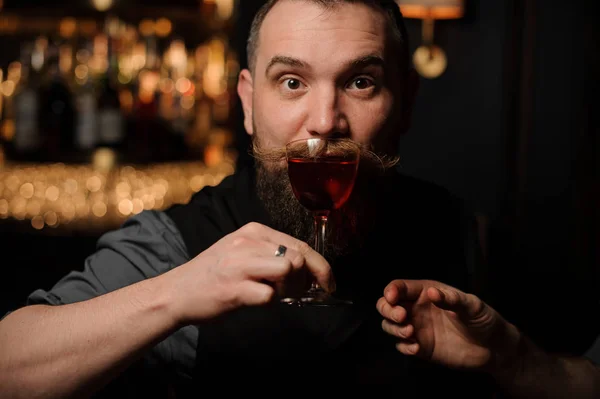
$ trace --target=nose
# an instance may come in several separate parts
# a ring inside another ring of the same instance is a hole
[[[348,121],[343,111],[343,107],[336,89],[332,87],[330,88],[322,88],[312,93],[316,94],[309,99],[309,110],[306,121],[306,129],[310,135],[315,136],[319,135],[338,137],[346,137],[349,133]]]

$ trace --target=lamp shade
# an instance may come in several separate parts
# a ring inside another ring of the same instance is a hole
[[[464,0],[396,0],[396,1],[400,7],[402,13],[405,18],[428,19],[456,19],[461,18],[464,14]]]

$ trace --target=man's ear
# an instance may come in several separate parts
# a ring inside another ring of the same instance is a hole
[[[244,125],[245,129],[249,135],[253,135],[253,118],[252,114],[253,92],[253,81],[251,72],[247,69],[244,69],[240,72],[238,81],[237,88],[238,95],[241,101],[244,115]]]
[[[401,104],[402,109],[400,110],[401,114],[401,134],[407,133],[411,126],[412,122],[412,117],[414,106],[420,85],[420,77],[414,68],[411,68],[408,72],[403,93]]]

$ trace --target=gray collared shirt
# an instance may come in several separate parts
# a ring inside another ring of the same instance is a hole
[[[106,233],[99,239],[96,252],[86,258],[83,271],[72,271],[62,278],[48,291],[39,289],[30,294],[27,300],[26,305],[39,304],[60,305],[84,301],[162,274],[188,261],[189,257],[183,240],[173,221],[162,211],[145,211],[125,222],[121,229]],[[161,342],[145,354],[143,361],[150,367],[168,368],[183,378],[190,378],[195,362],[198,331],[194,326],[186,326],[177,331]]]

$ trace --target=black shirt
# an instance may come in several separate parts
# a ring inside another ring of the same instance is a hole
[[[404,356],[395,349],[395,340],[381,330],[381,317],[375,307],[386,285],[395,279],[402,278],[438,280],[472,293],[477,247],[472,216],[462,202],[440,187],[393,172],[373,183],[372,190],[379,190],[378,219],[363,248],[331,262],[338,288],[336,295],[351,298],[355,304],[348,308],[298,308],[276,303],[264,307],[244,308],[198,326],[199,335],[193,388],[205,389],[207,384],[222,384],[223,378],[233,378],[237,381],[259,381],[265,378],[287,384],[297,383],[299,378],[315,383],[381,383],[402,386],[406,398],[411,391],[418,395],[456,392],[462,396],[489,397],[489,381],[477,374],[453,371]],[[177,226],[192,257],[201,252],[222,237],[254,220],[270,226],[270,221],[255,192],[253,168],[249,166],[240,170],[217,187],[205,189],[192,198],[189,204],[172,207],[167,213]]]

